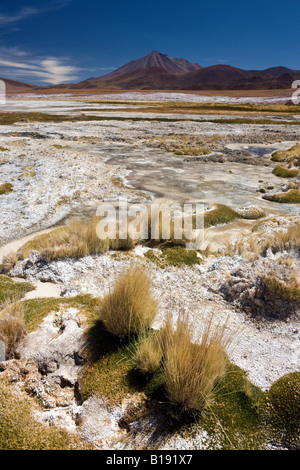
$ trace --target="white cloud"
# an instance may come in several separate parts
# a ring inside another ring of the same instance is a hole
[[[38,78],[41,83],[57,85],[57,84],[75,81],[78,79],[78,73],[81,69],[77,67],[69,65],[67,59],[51,57],[23,60],[27,53],[17,50],[10,50],[11,54],[7,54],[8,50],[6,48],[6,55],[3,56],[3,49],[0,49],[0,70],[0,75],[7,78],[14,79],[19,79],[23,77],[27,77],[33,81]],[[23,61],[19,61],[20,57],[22,57]]]
[[[42,61],[41,63],[42,69],[43,67],[42,75],[44,79],[43,81],[47,81],[53,84],[62,83],[68,81],[72,81],[77,79],[78,77],[75,73],[80,70],[76,67],[62,64],[60,60],[55,58],[49,58]]]
[[[34,70],[36,69],[36,66],[24,63],[7,60],[0,59],[0,66],[10,67],[14,68]]]
[[[35,83],[57,85],[55,84],[75,82],[83,79],[82,75],[92,74],[96,76],[115,70],[115,67],[90,67],[80,68],[70,64],[71,58],[60,58],[51,56],[45,57],[32,57],[32,54],[17,47],[6,47],[0,46],[0,77]]]

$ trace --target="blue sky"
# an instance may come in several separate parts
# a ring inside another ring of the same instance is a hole
[[[282,2],[266,0],[217,0],[213,2],[197,0],[108,1],[98,0],[31,0],[25,1],[11,0],[0,5],[0,77],[45,85],[58,83],[77,82],[86,78],[103,75],[124,64],[145,55],[155,49],[172,57],[182,57],[205,66],[223,63],[246,69],[261,69],[281,65],[300,70],[299,20],[300,0]]]

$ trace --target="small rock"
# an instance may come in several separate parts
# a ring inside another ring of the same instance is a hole
[[[122,410],[120,406],[112,405],[107,399],[93,396],[84,402],[79,419],[80,424],[79,428],[80,436],[85,440],[89,442],[99,441],[101,439],[118,436],[126,433],[126,430],[121,430],[118,423],[122,415]]]

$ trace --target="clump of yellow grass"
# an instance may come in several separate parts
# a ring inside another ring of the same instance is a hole
[[[17,347],[19,343],[26,334],[26,330],[24,321],[23,317],[24,317],[23,305],[19,301],[6,302],[3,307],[0,313],[0,340],[4,341],[6,354],[6,359],[10,359],[14,357]]]
[[[114,287],[104,298],[100,306],[99,318],[110,333],[116,336],[123,337],[130,337],[138,334],[142,334],[150,328],[158,310],[158,303],[151,291],[151,278],[147,270],[140,266],[136,266],[130,268],[119,276],[116,281]]]
[[[100,219],[94,216],[90,221],[75,221],[66,226],[57,228],[52,231],[34,238],[28,242],[19,250],[18,255],[21,258],[27,258],[30,252],[36,250],[48,261],[55,259],[62,259],[68,257],[73,258],[77,258],[91,254],[103,253],[109,250],[130,249],[135,245],[129,236],[125,239],[121,239],[117,233],[116,238],[112,239],[107,238],[105,239],[99,238],[97,234],[97,225]]]
[[[202,411],[212,403],[216,386],[225,376],[227,369],[227,357],[225,351],[230,344],[231,338],[226,333],[226,323],[221,327],[215,327],[213,324],[213,316],[206,322],[199,342],[193,343],[193,328],[188,316],[182,313],[178,318],[175,331],[173,329],[170,315],[167,317],[165,325],[162,331],[163,357],[163,371],[165,379],[165,385],[168,398],[171,404],[179,406],[182,412],[186,412],[190,413]]]
[[[226,334],[226,322],[223,326],[213,324],[213,315],[205,321],[199,341],[194,343],[193,327],[187,314],[180,313],[174,329],[171,314],[167,315],[164,325],[161,330],[144,338],[135,348],[133,360],[134,368],[146,375],[154,372],[159,369],[163,375],[166,395],[169,403],[175,407],[179,414],[184,413],[192,414],[201,412],[212,404],[217,386],[226,375],[228,363],[226,351],[231,342],[231,335]]]

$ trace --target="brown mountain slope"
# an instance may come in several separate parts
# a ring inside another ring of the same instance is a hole
[[[158,89],[180,89],[180,84],[179,75],[170,73],[158,67],[150,67],[152,68],[143,69],[123,74],[114,78],[111,78],[107,76],[93,79],[89,79],[72,86],[72,88],[83,89],[97,88],[100,89],[139,89],[143,90]]]
[[[111,73],[101,77],[88,79],[73,86],[76,88],[121,89],[126,89],[197,90],[256,89],[277,89],[290,88],[293,81],[300,78],[300,71],[291,70],[285,67],[275,67],[264,70],[245,70],[227,65],[217,65],[205,67],[189,62],[184,59],[173,58],[155,51],[142,58],[132,61]]]
[[[203,68],[201,70],[193,71],[185,75],[181,80],[181,86],[187,89],[227,89],[233,85],[236,81],[244,80],[249,77],[249,73],[241,69],[225,65],[216,65]]]
[[[6,78],[0,78],[0,80],[4,81],[4,82],[6,86],[6,92],[9,93],[28,91],[40,88],[39,86],[26,83],[8,79]]]
[[[122,75],[133,73],[142,70],[147,69],[158,68],[170,73],[174,74],[178,74],[185,73],[203,68],[199,64],[191,63],[186,60],[182,58],[178,58],[172,59],[168,55],[160,53],[158,51],[154,51],[149,54],[139,59],[132,61],[107,75],[105,76],[110,79],[114,79]]]

